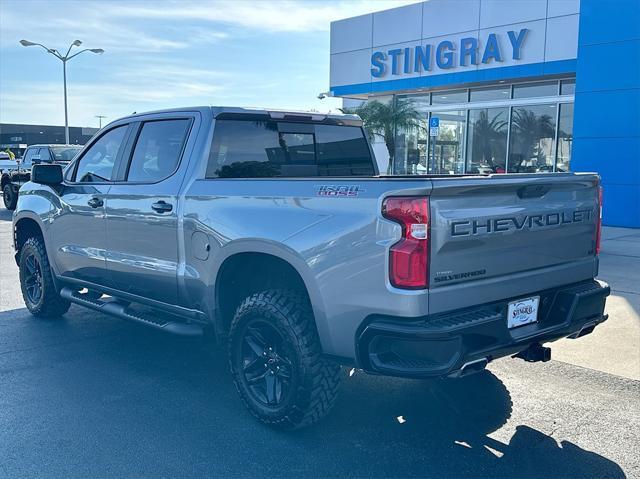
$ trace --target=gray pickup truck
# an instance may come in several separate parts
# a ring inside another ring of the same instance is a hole
[[[305,426],[324,416],[334,403],[343,364],[371,373],[416,378],[458,377],[482,370],[491,360],[512,355],[531,361],[549,360],[550,350],[541,344],[563,338],[584,336],[606,319],[604,308],[609,286],[596,279],[600,230],[600,183],[597,174],[557,173],[430,177],[381,177],[359,117],[232,108],[200,107],[138,114],[115,121],[99,132],[66,169],[54,164],[34,166],[30,182],[22,186],[14,218],[15,249],[25,303],[34,316],[60,316],[72,303],[178,335],[198,335],[209,329],[228,343],[230,371],[242,401],[261,422],[285,428]]]

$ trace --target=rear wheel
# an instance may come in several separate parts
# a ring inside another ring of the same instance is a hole
[[[6,210],[14,210],[16,206],[17,202],[17,194],[12,187],[11,184],[6,184],[3,189],[3,200]]]
[[[235,385],[242,400],[252,414],[265,424],[287,429],[292,429],[312,424],[326,415],[334,404],[340,379],[340,365],[323,357],[311,309],[307,297],[294,291],[282,290],[271,290],[252,295],[244,300],[237,310],[231,325],[229,355],[230,367]]]
[[[69,302],[61,298],[53,282],[52,273],[42,238],[38,237],[31,237],[22,246],[20,254],[20,279],[23,298],[26,305],[31,314],[40,317],[54,317],[59,316],[67,312],[70,306]]]

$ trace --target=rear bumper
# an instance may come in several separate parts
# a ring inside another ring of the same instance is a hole
[[[512,329],[507,328],[506,313],[508,303],[516,298],[511,298],[484,305],[443,314],[414,319],[377,316],[370,317],[358,334],[356,344],[358,366],[371,373],[407,377],[433,377],[456,376],[465,364],[485,359],[489,361],[520,352],[533,344],[553,341],[566,337],[576,338],[591,332],[595,326],[605,321],[604,309],[606,298],[610,293],[610,287],[602,281],[593,280],[532,293],[525,296],[540,296],[538,322]]]

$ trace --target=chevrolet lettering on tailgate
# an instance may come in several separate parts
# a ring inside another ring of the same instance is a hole
[[[451,236],[463,236],[485,234],[501,232],[512,230],[536,229],[556,226],[566,224],[578,223],[589,221],[593,212],[588,209],[583,209],[570,212],[562,212],[550,213],[542,215],[528,215],[520,217],[508,217],[479,220],[456,221],[451,223]]]

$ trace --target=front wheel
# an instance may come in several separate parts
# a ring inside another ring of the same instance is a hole
[[[70,306],[69,302],[61,298],[54,285],[53,278],[44,243],[41,237],[31,237],[23,245],[20,252],[19,270],[22,295],[27,308],[33,316],[44,317],[57,317],[67,312]]]
[[[293,429],[312,424],[326,415],[334,404],[340,379],[340,366],[322,356],[320,344],[310,306],[305,295],[289,290],[271,290],[251,295],[238,307],[231,326],[229,348],[230,367],[235,385],[242,400],[252,414],[262,422],[268,425],[286,429]]]
[[[3,189],[3,200],[6,210],[13,210],[16,208],[17,200],[17,194],[12,187],[11,184],[6,184]]]

